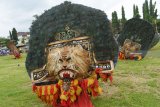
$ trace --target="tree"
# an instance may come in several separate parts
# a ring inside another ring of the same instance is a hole
[[[148,0],[145,0],[145,4],[144,2],[143,6],[142,10],[143,8],[143,19],[148,21],[149,17],[149,13]]]
[[[8,41],[10,40],[6,38],[1,38],[0,36],[0,47],[5,47],[6,46]]]
[[[13,38],[13,39],[15,42],[15,44],[18,44],[18,39],[17,32],[15,28],[12,29],[12,34],[11,34]]]
[[[138,6],[136,6],[136,14],[135,18],[140,18],[141,16],[140,17]]]
[[[136,13],[136,7],[134,3],[133,8],[133,19],[135,17]]]
[[[140,18],[141,16],[140,17],[138,6],[134,4],[133,7],[133,18]]]
[[[117,12],[115,11],[113,12],[112,13],[112,25],[113,33],[116,34],[120,32],[120,24],[118,19]]]
[[[11,40],[13,40],[13,37],[11,31],[9,31],[10,39]]]
[[[122,17],[121,21],[122,27],[122,29],[126,21],[124,8],[122,5]]]
[[[150,2],[148,5],[148,0],[145,0],[145,3],[143,5],[143,9],[142,7],[143,11],[143,19],[148,21],[152,23],[153,25],[154,21],[155,20],[156,20],[158,15],[157,14],[157,9],[154,7],[156,7],[156,3],[155,1],[153,5],[152,0],[150,0]]]

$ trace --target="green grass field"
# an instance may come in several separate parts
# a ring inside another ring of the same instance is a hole
[[[109,87],[108,83],[104,83],[100,82],[100,85],[103,87],[104,91],[103,95],[97,98],[92,99],[93,104],[97,107],[160,107],[160,42],[159,44],[149,51],[147,55],[143,60],[139,61],[118,61],[116,68],[115,68],[113,85]],[[24,54],[21,59],[13,59],[13,56],[0,56],[0,107],[49,107],[40,101],[37,97],[32,91],[31,87],[32,85],[29,77],[26,71],[25,66],[25,61],[26,55]]]

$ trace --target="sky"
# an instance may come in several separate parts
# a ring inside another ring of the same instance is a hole
[[[66,0],[0,0],[0,37],[5,37],[9,36],[9,29],[10,31],[14,28],[16,28],[17,32],[29,32],[29,29],[33,20],[36,19],[32,16],[36,15],[40,15],[45,12],[44,11],[49,9],[54,6],[58,5],[64,2]],[[127,19],[128,19],[132,18],[133,14],[133,4],[134,4],[138,5],[140,14],[141,14],[142,17],[142,6],[145,0],[68,0],[66,1],[70,1],[73,3],[85,5],[91,7],[102,10],[103,11],[107,14],[108,19],[111,19],[111,15],[113,11],[117,11],[118,15],[118,18],[121,18],[121,8],[123,4],[123,6],[125,10],[125,15]],[[154,4],[155,1],[157,2],[156,7],[158,10],[159,19],[160,17],[160,0],[156,0],[152,0]]]

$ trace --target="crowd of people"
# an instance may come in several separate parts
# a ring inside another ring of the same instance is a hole
[[[0,56],[9,55],[10,53],[11,52],[7,49],[0,49]]]

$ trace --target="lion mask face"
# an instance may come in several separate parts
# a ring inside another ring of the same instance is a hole
[[[125,53],[126,57],[129,57],[130,55],[130,53],[139,51],[141,47],[142,46],[138,43],[131,41],[133,40],[126,39],[123,45],[122,51]]]
[[[50,49],[48,53],[48,57],[47,60],[48,60],[46,68],[50,75],[57,79],[70,78],[77,78],[85,76],[89,71],[90,66],[91,62],[91,59],[89,55],[89,52],[84,49],[83,49],[81,45],[72,46],[74,45],[70,46],[66,46],[59,48]]]

